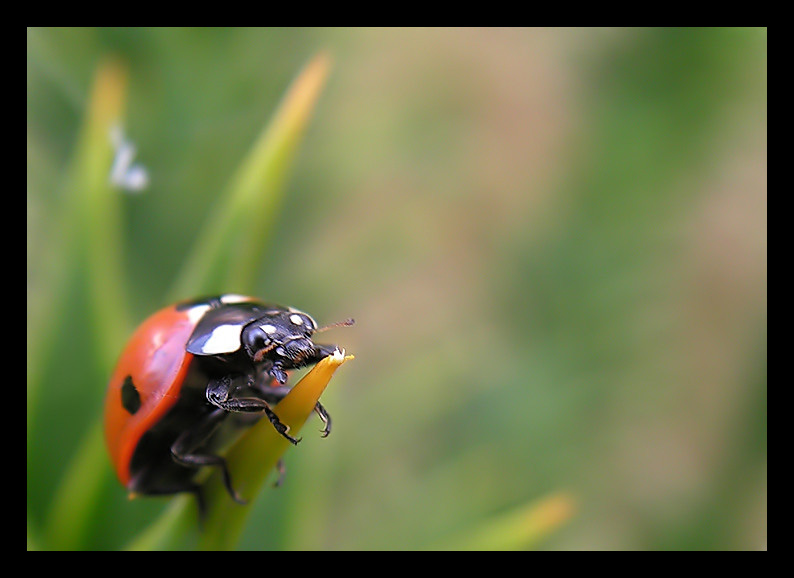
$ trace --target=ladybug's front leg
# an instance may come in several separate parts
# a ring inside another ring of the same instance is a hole
[[[237,382],[242,379],[247,383],[251,380],[243,375],[235,379],[228,375],[221,378],[211,380],[206,389],[206,399],[212,404],[228,412],[249,413],[265,413],[271,423],[282,436],[295,445],[301,440],[288,435],[289,427],[281,422],[278,417],[265,400],[255,397],[235,397],[234,393],[238,388]]]
[[[274,405],[278,404],[291,390],[291,387],[283,386],[266,385],[257,389],[261,392],[263,399]],[[314,410],[323,423],[323,430],[321,430],[322,437],[326,437],[330,434],[331,428],[331,418],[327,411],[319,401],[315,405]]]

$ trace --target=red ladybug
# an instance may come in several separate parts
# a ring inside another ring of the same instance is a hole
[[[318,329],[314,320],[303,312],[238,295],[225,295],[173,305],[157,312],[141,324],[126,346],[110,379],[105,408],[105,437],[116,473],[124,486],[133,493],[151,495],[193,492],[202,508],[201,492],[193,477],[203,465],[221,468],[226,489],[234,500],[243,503],[233,487],[225,459],[216,453],[240,428],[249,427],[265,414],[281,435],[294,444],[300,441],[288,435],[288,430],[271,408],[288,393],[286,370],[312,365],[334,352],[337,347],[312,343],[311,337]],[[319,402],[314,409],[324,423],[323,437],[330,432],[331,420]],[[340,325],[351,325],[351,319]]]

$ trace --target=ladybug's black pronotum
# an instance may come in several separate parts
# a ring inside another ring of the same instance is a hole
[[[238,295],[224,295],[177,304],[160,310],[141,324],[127,344],[110,379],[105,408],[105,435],[113,465],[120,481],[131,493],[153,495],[193,492],[202,502],[199,486],[193,478],[204,465],[220,468],[227,491],[235,501],[244,502],[234,489],[225,460],[218,452],[235,433],[266,416],[280,434],[294,444],[298,443],[271,408],[289,392],[286,371],[314,364],[335,351],[337,346],[315,344],[311,337],[318,329],[316,322],[307,313]],[[331,427],[330,417],[319,401],[314,409],[324,423],[323,436],[327,436]],[[340,325],[351,325],[351,319]]]

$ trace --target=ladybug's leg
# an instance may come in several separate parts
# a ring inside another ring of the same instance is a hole
[[[319,401],[315,405],[314,411],[322,421],[324,425],[322,432],[322,437],[326,437],[330,434],[331,428],[331,417]],[[314,362],[318,362],[324,358],[335,353],[339,348],[335,345],[331,345],[315,344],[315,356],[316,358]]]
[[[208,453],[202,453],[198,451],[201,446],[212,434],[227,414],[221,408],[212,412],[200,423],[194,428],[183,432],[171,446],[172,457],[176,462],[188,467],[197,468],[205,466],[216,466],[220,468],[222,473],[225,487],[232,499],[241,504],[247,503],[234,489],[231,481],[231,477],[225,459],[220,456]],[[196,493],[199,498],[200,511],[203,507],[200,493]]]
[[[283,399],[289,392],[292,388],[284,386],[265,386],[258,389],[261,393],[263,398],[268,402],[275,405]],[[331,428],[331,418],[327,411],[318,400],[314,408],[314,411],[322,421],[324,426],[321,432],[322,437],[326,437],[330,434]]]
[[[206,389],[206,398],[210,403],[227,412],[254,413],[264,413],[279,433],[295,446],[300,440],[293,437],[288,434],[289,427],[281,422],[266,400],[255,397],[234,397],[233,393],[236,388],[235,380],[228,376],[222,378],[211,380]]]
[[[331,428],[331,418],[326,409],[322,405],[318,400],[314,408],[315,412],[324,424],[323,430],[321,432],[322,437],[326,437],[330,434]]]

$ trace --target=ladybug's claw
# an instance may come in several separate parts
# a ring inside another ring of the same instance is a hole
[[[289,427],[280,421],[276,414],[268,407],[266,407],[265,411],[268,418],[274,427],[278,432],[280,434],[294,445],[297,445],[301,440],[301,438],[294,438],[288,434]]]
[[[321,431],[321,436],[324,438],[330,434],[331,430],[331,419],[328,413],[318,400],[314,408],[315,413],[317,414],[322,421],[324,425],[323,429],[319,431]]]
[[[295,438],[291,436],[287,433],[290,428],[279,421],[278,424],[274,423],[273,424],[276,430],[285,438],[294,445],[297,445],[301,440],[301,438]]]

